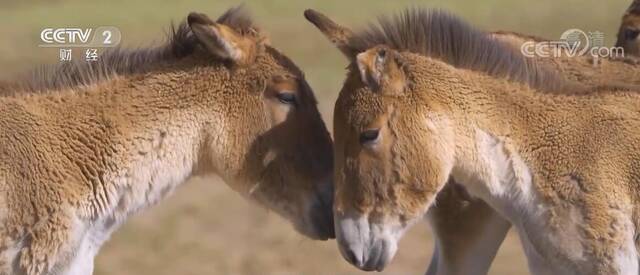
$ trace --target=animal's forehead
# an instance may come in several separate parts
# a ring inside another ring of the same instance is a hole
[[[265,45],[265,50],[264,50],[267,62],[272,66],[287,72],[287,74],[291,75],[292,77],[303,78],[304,75],[302,71],[290,58],[278,50],[268,45]]]
[[[358,88],[350,92],[345,91],[340,95],[336,104],[335,114],[342,118],[343,118],[345,123],[357,129],[366,127],[377,118],[386,114],[389,108],[393,103],[379,95],[372,94],[371,91],[365,88]]]
[[[280,90],[296,91],[299,89],[298,80],[297,78],[286,75],[277,75],[272,78],[270,85],[275,89]]]
[[[294,89],[301,95],[310,99],[314,104],[316,101],[313,91],[307,82],[304,73],[290,58],[278,50],[268,45],[265,45],[264,63],[271,69],[271,81],[283,88]]]
[[[640,14],[627,14],[629,15],[625,16],[623,24],[635,26],[638,25],[640,25]]]

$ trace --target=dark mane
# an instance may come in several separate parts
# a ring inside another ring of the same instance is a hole
[[[96,62],[77,61],[40,67],[27,74],[26,76],[11,83],[0,83],[0,96],[4,96],[28,93],[38,93],[93,84],[110,79],[116,76],[148,72],[161,63],[183,58],[193,53],[198,43],[185,21],[176,26],[172,24],[168,33],[166,41],[163,45],[148,48],[128,49],[119,47],[108,50],[101,55]],[[242,6],[230,9],[217,19],[217,23],[224,24],[238,31],[243,32],[256,29],[251,18]]]
[[[442,11],[417,8],[412,8],[392,17],[380,17],[377,23],[372,24],[363,31],[355,34],[349,44],[359,51],[363,51],[374,46],[383,44],[398,50],[408,51],[438,59],[455,67],[484,72],[492,76],[506,78],[510,80],[526,84],[533,88],[548,91],[559,90],[568,85],[552,71],[537,63],[532,59],[524,57],[521,53],[486,33],[476,29],[454,15]]]

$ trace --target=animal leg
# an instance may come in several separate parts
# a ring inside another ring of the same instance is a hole
[[[512,225],[481,200],[469,197],[463,187],[450,180],[438,196],[436,205],[429,210],[427,217],[433,229],[436,241],[434,253],[429,267],[426,275],[447,274],[486,274],[497,252],[509,229]]]

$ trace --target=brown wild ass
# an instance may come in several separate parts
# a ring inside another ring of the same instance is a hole
[[[337,25],[318,13],[309,10],[305,15],[353,61],[337,102],[334,115],[336,192],[334,210],[338,243],[343,256],[350,262],[364,270],[381,270],[395,254],[398,240],[409,226],[423,216],[450,177],[465,187],[471,196],[480,198],[517,228],[528,258],[531,272],[537,274],[638,274],[635,228],[638,224],[637,212],[638,164],[640,96],[635,92],[586,89],[553,76],[553,72],[504,50],[504,44],[481,34],[456,18],[444,13],[410,9],[400,17],[381,20],[381,26],[358,34]],[[430,35],[440,39],[425,39]]]
[[[333,237],[332,205],[332,142],[316,107],[316,100],[302,73],[291,60],[269,45],[242,8],[226,11],[215,23],[203,14],[190,13],[187,20],[173,31],[166,45],[155,48],[130,51],[119,49],[104,54],[98,64],[73,63],[42,71],[0,100],[0,257],[0,274],[92,274],[94,257],[112,232],[132,214],[155,203],[192,176],[218,174],[232,188],[290,220],[300,232],[314,239],[326,239]]]

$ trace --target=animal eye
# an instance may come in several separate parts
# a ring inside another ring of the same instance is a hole
[[[635,40],[638,36],[640,33],[640,31],[639,30],[629,29],[625,29],[625,36],[626,40]]]
[[[294,93],[290,92],[280,92],[282,93],[278,93],[276,97],[277,97],[279,101],[285,104],[295,104],[296,101],[296,97]]]
[[[359,139],[361,144],[364,144],[373,142],[377,140],[379,136],[380,129],[368,129],[370,130],[366,130],[361,133]]]

